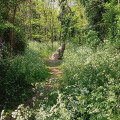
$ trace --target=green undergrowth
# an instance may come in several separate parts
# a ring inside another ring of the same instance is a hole
[[[47,42],[43,43],[35,42],[30,42],[31,44],[29,45],[35,49],[35,50],[39,51],[40,54],[38,54],[42,57],[40,58],[49,58],[56,50],[59,46],[58,42],[54,42],[53,45],[53,50],[50,42],[46,43]]]
[[[40,56],[41,52],[38,47],[37,44],[33,44],[33,42],[30,42],[23,55],[18,55],[13,58],[5,58],[1,59],[0,62],[1,62],[0,67],[1,68],[0,75],[0,94],[1,92],[0,99],[0,110],[3,109],[12,109],[17,105],[28,99],[32,94],[33,93],[27,93],[36,82],[40,82],[44,80],[49,77],[49,72],[45,65],[44,64]],[[2,58],[2,56],[0,57]]]
[[[64,84],[62,85],[61,89],[57,90],[53,90],[48,94],[47,98],[42,101],[41,102],[36,108],[25,108],[24,105],[19,106],[16,111],[13,112],[12,115],[15,119],[20,120],[30,119],[31,118],[37,120],[119,120],[120,118],[120,54],[118,50],[111,46],[100,47],[96,49],[92,49],[88,47],[82,46],[81,47],[75,46],[71,44],[68,44],[67,43],[62,65],[59,67],[63,70],[62,79],[64,80]],[[4,110],[3,112],[3,117],[4,115]],[[24,114],[24,113],[28,113],[29,114]]]
[[[119,120],[120,118],[120,64],[120,54],[118,50],[111,46],[100,47],[96,49],[92,49],[84,46],[85,47],[79,47],[69,44],[68,45],[65,52],[62,66],[63,74],[64,85],[63,86],[58,92],[53,91],[52,94],[53,94],[57,97],[52,99],[56,99],[55,103],[53,104],[49,99],[44,103],[40,105],[39,112],[38,111],[36,116],[35,114],[37,120],[70,120]]]
[[[74,112],[74,119],[79,119],[88,120],[86,119],[95,120],[115,120],[120,119],[120,67],[120,54],[118,50],[117,50],[113,47],[109,45],[108,47],[107,45],[104,47],[100,47],[95,50],[91,49],[92,48],[81,47],[75,48],[77,49],[66,50],[63,65],[65,84],[64,88],[60,92],[65,94],[63,94],[63,100],[66,105],[67,110],[69,110],[67,107],[70,105],[74,109],[70,109],[70,114],[71,113]]]

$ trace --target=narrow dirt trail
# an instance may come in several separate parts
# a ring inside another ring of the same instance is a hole
[[[59,76],[62,74],[62,70],[59,69],[59,67],[49,67],[49,70],[51,74],[49,79],[50,81],[49,80],[50,84],[46,84],[46,86],[51,86],[53,88],[59,88],[60,85],[56,83],[56,80],[59,80]]]
[[[31,100],[28,100],[25,104],[25,106],[28,106],[33,107],[39,104],[42,100],[46,99],[46,98],[50,92],[54,89],[58,90],[60,87],[59,80],[59,76],[62,74],[62,70],[59,69],[59,65],[61,64],[61,61],[56,61],[56,60],[51,62],[51,60],[48,60],[47,63],[48,67],[49,66],[48,68],[50,72],[50,74],[51,74],[49,79],[45,81],[38,83],[35,84],[35,88],[33,88],[33,94],[34,94]]]
[[[58,75],[62,74],[62,71],[57,67],[50,67],[49,69],[51,73],[51,77],[49,78],[55,78],[53,79],[58,78]]]

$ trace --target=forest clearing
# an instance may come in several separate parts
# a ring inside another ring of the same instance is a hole
[[[120,9],[119,0],[0,0],[0,120],[120,120]]]

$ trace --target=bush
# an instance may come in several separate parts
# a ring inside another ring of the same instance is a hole
[[[85,37],[85,44],[91,47],[97,47],[101,42],[99,38],[98,37],[98,33],[94,31],[90,30],[86,36]]]
[[[0,24],[1,28],[0,29],[1,29],[0,33],[0,37],[4,40],[2,42],[6,45],[9,50],[10,44],[10,38],[11,30],[13,30],[13,36],[14,34],[13,39],[13,52],[14,54],[12,55],[16,55],[19,54],[24,53],[25,49],[25,48],[27,45],[26,40],[26,36],[22,29],[19,28],[14,26],[10,23],[8,22],[4,22],[4,24],[3,22],[1,26]]]
[[[106,38],[107,36],[107,39],[109,39],[111,43],[115,43],[117,38],[119,39],[118,36],[119,32],[118,34],[119,30],[118,31],[119,27],[119,14],[120,14],[118,6],[117,1],[113,1],[113,0],[109,3],[108,2],[105,4],[105,8],[106,10],[104,14],[103,13],[103,18],[105,29],[107,34]]]
[[[4,93],[0,95],[0,110],[4,108],[2,107],[9,108],[13,108],[15,103],[18,103],[23,100],[23,101],[26,100],[27,96],[30,96],[26,94],[28,89],[32,86],[30,85],[33,84],[37,82],[40,82],[49,76],[49,74],[42,61],[40,57],[40,51],[35,50],[36,48],[36,46],[33,47],[35,48],[31,48],[30,45],[26,50],[24,56],[19,56],[17,55],[16,57],[9,59],[8,57],[3,59],[1,55],[0,64],[1,62],[0,66],[1,70],[0,75],[0,93]]]

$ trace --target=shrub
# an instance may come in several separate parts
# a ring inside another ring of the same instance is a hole
[[[25,51],[25,54],[22,56],[18,55],[13,58],[8,58],[8,57],[3,59],[1,56],[0,63],[1,63],[0,66],[1,70],[0,75],[0,93],[4,93],[0,95],[0,110],[4,108],[2,107],[8,108],[12,107],[13,108],[15,103],[18,103],[23,100],[26,100],[28,95],[26,94],[28,89],[30,88],[32,83],[40,82],[49,76],[49,74],[42,61],[40,57],[40,51],[35,50],[36,48],[36,46],[33,47],[35,48],[31,48],[30,46],[28,46]]]
[[[109,39],[111,43],[115,43],[117,38],[119,39],[118,36],[119,32],[118,34],[119,30],[118,31],[119,27],[119,10],[117,2],[112,0],[112,2],[111,0],[108,4],[108,1],[105,5],[105,8],[106,10],[104,14],[103,13],[103,18],[105,29],[107,34],[106,38],[107,36],[107,39]]]
[[[97,47],[101,42],[99,38],[98,37],[98,33],[94,31],[90,30],[86,36],[85,37],[85,44],[91,47]]]

